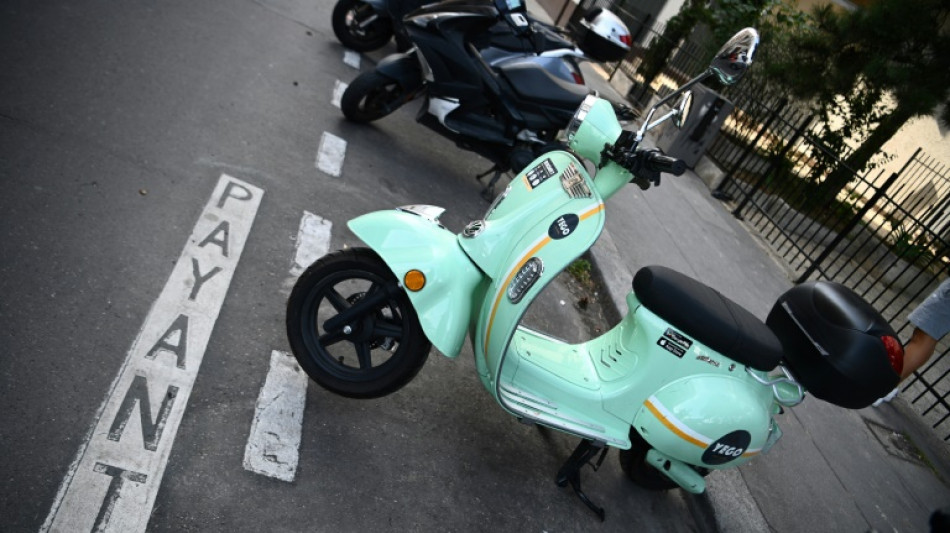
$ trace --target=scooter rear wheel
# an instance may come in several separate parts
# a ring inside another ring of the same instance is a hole
[[[635,430],[630,430],[631,448],[628,450],[619,450],[619,459],[621,467],[629,479],[641,487],[648,490],[661,491],[679,488],[678,484],[646,462],[646,456],[651,447],[647,441]],[[709,469],[693,467],[703,478],[710,473]]]
[[[394,80],[375,71],[368,71],[361,74],[351,82],[341,97],[341,109],[345,117],[351,121],[363,123],[377,120],[390,114],[411,99],[411,95],[407,95],[405,90]]]
[[[331,17],[331,24],[335,35],[344,46],[358,52],[367,52],[381,48],[392,38],[394,33],[391,21],[387,18],[378,18],[367,24],[364,21],[377,14],[372,6],[361,0],[339,0],[334,7]]]
[[[287,326],[288,338],[295,357],[308,376],[324,388],[344,396],[358,398],[372,398],[392,393],[404,386],[418,373],[428,356],[431,344],[424,334],[409,300],[394,276],[377,254],[367,248],[355,248],[328,254],[309,267],[295,284],[287,304]],[[337,325],[327,321],[353,310],[360,311]]]

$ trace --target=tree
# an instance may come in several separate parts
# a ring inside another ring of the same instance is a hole
[[[853,179],[855,173],[864,170],[887,141],[911,118],[936,114],[941,103],[940,120],[950,125],[950,0],[878,0],[865,8],[847,14],[826,6],[819,7],[812,13],[812,23],[783,38],[784,53],[773,54],[772,61],[765,67],[766,74],[797,96],[812,101],[815,109],[826,117],[824,137],[839,148],[844,148],[844,139],[857,140],[860,144],[822,181],[820,201],[831,201]]]

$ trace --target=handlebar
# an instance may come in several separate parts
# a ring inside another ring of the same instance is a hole
[[[643,163],[646,168],[651,171],[672,174],[678,176],[683,174],[686,169],[686,163],[682,160],[672,157],[664,155],[658,151],[644,152],[644,159]]]

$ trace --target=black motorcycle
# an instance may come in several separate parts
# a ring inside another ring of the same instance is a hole
[[[450,0],[424,6],[405,17],[404,26],[413,47],[410,51],[385,57],[373,71],[364,72],[351,82],[341,98],[341,109],[348,119],[357,122],[371,122],[386,116],[408,102],[424,96],[425,102],[418,121],[456,142],[459,147],[479,154],[493,162],[493,168],[477,177],[495,174],[481,195],[489,200],[494,194],[494,184],[508,170],[519,171],[540,154],[563,147],[556,140],[558,132],[566,126],[577,108],[590,91],[583,82],[569,81],[557,75],[550,61],[573,62],[566,48],[563,53],[544,49],[544,37],[527,19],[523,0]],[[584,55],[600,61],[616,61],[629,51],[630,34],[625,26],[609,12],[604,11],[596,18],[591,18],[577,42]],[[489,48],[493,37],[492,27],[502,21],[517,41],[534,51],[489,64],[481,51]]]

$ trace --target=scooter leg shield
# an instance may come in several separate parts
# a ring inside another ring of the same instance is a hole
[[[422,216],[401,210],[373,212],[348,221],[349,228],[364,242],[380,256],[404,287],[406,274],[411,271],[422,272],[425,286],[417,290],[405,289],[427,337],[440,352],[449,357],[456,357],[460,352],[470,325],[472,310],[478,288],[486,278],[459,246],[456,236],[437,223]]]

